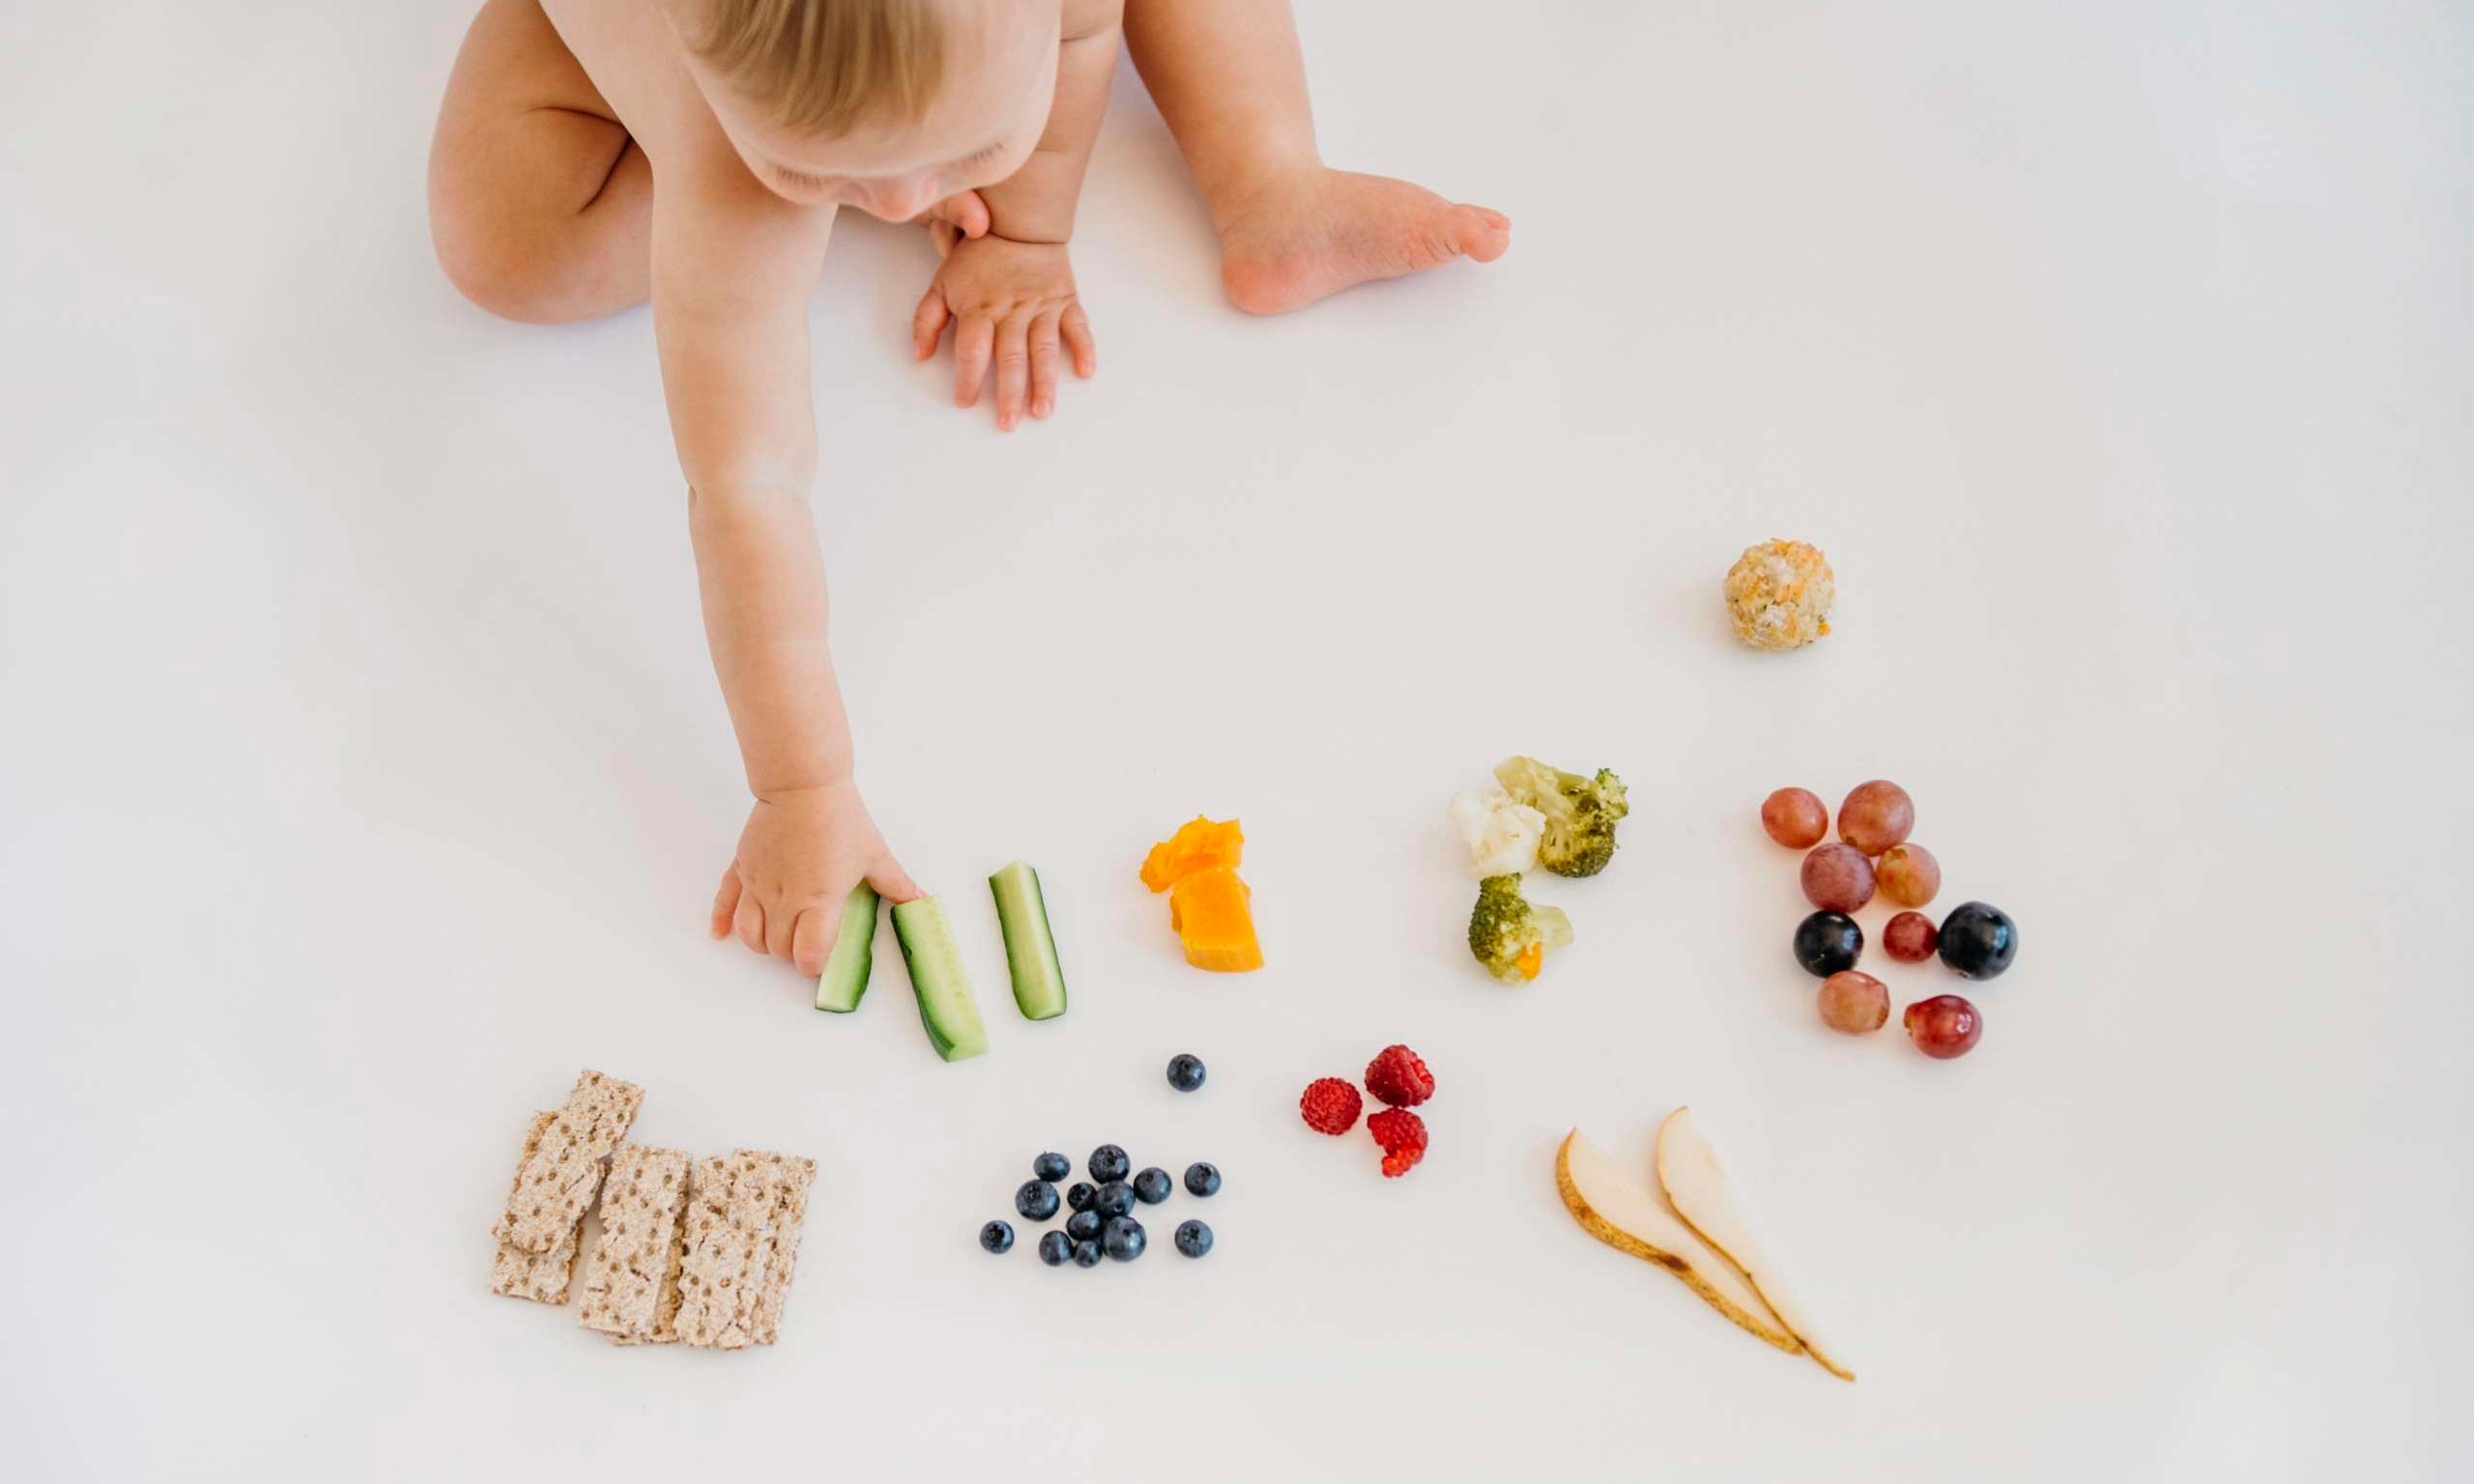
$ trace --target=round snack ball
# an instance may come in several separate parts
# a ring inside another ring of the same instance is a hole
[[[1821,550],[1804,543],[1775,539],[1747,549],[1725,576],[1724,592],[1734,632],[1744,643],[1763,650],[1786,650],[1808,644],[1831,632],[1827,619],[1834,600],[1834,577]]]

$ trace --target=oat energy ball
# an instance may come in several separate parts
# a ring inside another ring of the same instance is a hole
[[[1726,575],[1724,590],[1734,631],[1747,645],[1766,650],[1786,650],[1808,644],[1829,633],[1828,615],[1834,599],[1834,578],[1822,551],[1806,543],[1773,540],[1748,548]]]

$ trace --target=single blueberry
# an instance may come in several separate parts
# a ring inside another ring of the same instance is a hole
[[[1179,1225],[1174,1234],[1174,1244],[1180,1253],[1189,1258],[1199,1258],[1207,1254],[1212,1248],[1214,1239],[1212,1229],[1201,1220],[1187,1220]]]
[[[1118,1217],[1108,1221],[1103,1233],[1102,1245],[1108,1256],[1119,1262],[1130,1262],[1141,1256],[1147,1243],[1146,1232],[1139,1222],[1130,1217]]]
[[[1149,1167],[1136,1174],[1131,1184],[1136,1198],[1144,1205],[1156,1205],[1167,1199],[1173,1188],[1173,1184],[1165,1171],[1156,1167]]]
[[[1940,930],[1939,954],[1944,964],[1965,978],[1989,981],[2006,971],[2015,957],[2018,945],[2017,926],[2007,914],[1984,902],[1968,901],[1949,912]]]
[[[1193,1092],[1202,1086],[1206,1077],[1206,1069],[1200,1059],[1190,1054],[1180,1052],[1167,1063],[1166,1075],[1171,1087],[1182,1092]]]
[[[1862,929],[1853,919],[1842,913],[1825,910],[1812,913],[1800,922],[1794,935],[1793,950],[1798,962],[1810,974],[1823,978],[1856,967],[1864,946]]]
[[[1015,1241],[1015,1234],[1010,1224],[1002,1220],[992,1220],[982,1227],[979,1236],[980,1244],[991,1254],[1002,1254],[1010,1250]]]
[[[1072,1210],[1079,1212],[1089,1209],[1096,1195],[1097,1186],[1085,1182],[1077,1182],[1069,1187],[1065,1194],[1066,1203]]]
[[[1112,1181],[1101,1186],[1095,1197],[1092,1210],[1105,1218],[1124,1217],[1131,1213],[1136,1202],[1135,1191],[1122,1181]]]
[[[1034,1161],[1034,1174],[1038,1179],[1052,1183],[1064,1182],[1072,1173],[1072,1162],[1061,1153],[1050,1152],[1041,1154]]]
[[[1038,1256],[1044,1264],[1053,1267],[1063,1265],[1071,1256],[1073,1243],[1070,1238],[1062,1231],[1051,1230],[1043,1236],[1038,1247]]]
[[[1188,1167],[1183,1177],[1185,1188],[1192,1194],[1198,1197],[1207,1197],[1216,1193],[1221,1185],[1221,1176],[1215,1165],[1208,1162],[1195,1162]]]
[[[1130,1169],[1130,1158],[1120,1146],[1108,1144],[1096,1149],[1090,1156],[1087,1167],[1093,1181],[1103,1184],[1124,1180]]]
[[[1019,1186],[1015,1199],[1015,1205],[1019,1214],[1031,1221],[1044,1221],[1052,1216],[1058,1209],[1059,1199],[1055,1186],[1043,1180],[1035,1180]]]
[[[1104,1218],[1095,1211],[1085,1210],[1077,1213],[1065,1223],[1064,1231],[1069,1238],[1078,1242],[1097,1240],[1103,1230]]]
[[[1076,1266],[1086,1269],[1096,1267],[1102,1259],[1102,1249],[1098,1241],[1086,1240],[1078,1242],[1073,1249],[1072,1258]]]

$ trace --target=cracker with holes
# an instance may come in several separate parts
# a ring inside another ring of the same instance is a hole
[[[508,1220],[503,1213],[491,1230],[498,1242],[492,1265],[491,1292],[551,1304],[566,1303],[578,1243],[578,1229],[571,1228],[564,1239],[546,1253],[526,1252],[503,1240]],[[525,1169],[538,1151],[544,1135],[557,1115],[543,1111],[532,1116],[508,1197],[511,1210]]]
[[[677,1339],[691,1346],[731,1350],[773,1342],[791,1277],[815,1168],[812,1159],[742,1149],[726,1157],[701,1160],[692,1165],[678,1284]]]
[[[556,1111],[537,1142],[529,1142],[502,1225],[501,1241],[523,1252],[545,1253],[574,1241],[575,1230],[599,1191],[606,1160],[621,1141],[642,1103],[642,1089],[590,1070],[581,1073],[564,1106]]]
[[[579,1323],[620,1343],[655,1342],[665,1288],[674,1293],[678,1233],[687,1194],[689,1156],[681,1152],[622,1142],[613,1154],[599,1198],[600,1237],[586,1269]]]

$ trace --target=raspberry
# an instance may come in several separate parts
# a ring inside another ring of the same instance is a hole
[[[1364,1078],[1366,1090],[1379,1100],[1395,1107],[1413,1107],[1428,1099],[1435,1091],[1434,1079],[1425,1063],[1412,1050],[1401,1043],[1384,1048],[1367,1066]]]
[[[1390,1108],[1378,1112],[1367,1119],[1368,1130],[1385,1153],[1382,1162],[1383,1173],[1388,1179],[1402,1175],[1421,1161],[1428,1145],[1427,1129],[1419,1115],[1405,1109]]]
[[[1362,1099],[1357,1088],[1340,1078],[1325,1077],[1310,1083],[1300,1099],[1300,1109],[1306,1123],[1317,1131],[1334,1136],[1345,1134],[1355,1127],[1362,1109]]]

